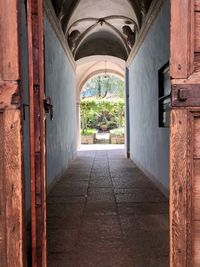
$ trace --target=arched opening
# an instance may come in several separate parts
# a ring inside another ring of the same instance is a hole
[[[125,87],[124,80],[119,74],[119,77],[112,75],[109,70],[106,69],[106,60],[105,63],[105,68],[104,72],[96,73],[89,79],[83,85],[80,95],[81,138],[81,144],[125,144]]]

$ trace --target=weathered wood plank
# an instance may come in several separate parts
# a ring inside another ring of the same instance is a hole
[[[199,267],[200,265],[200,221],[193,221],[193,231],[192,229],[193,235],[193,239],[192,254],[193,258],[192,263],[192,267]]]
[[[30,113],[29,111],[30,127],[30,167],[31,189],[31,254],[32,266],[37,266],[37,255],[36,234],[36,220],[35,197],[36,199],[35,192],[35,146],[34,142],[35,138],[34,117],[34,100],[33,71],[33,46],[32,25],[32,1],[28,0],[30,1],[27,1],[27,20],[28,52],[28,68],[29,90],[29,102],[30,108],[29,106]]]
[[[8,267],[13,266],[18,267],[22,267],[24,263],[24,257],[23,244],[24,240],[23,231],[23,195],[22,190],[23,186],[22,173],[22,161],[21,126],[21,117],[20,110],[5,110],[4,113],[4,162],[5,178],[6,209],[6,232],[7,254],[6,258]]]
[[[187,257],[189,257],[187,254],[187,226],[186,228],[187,220],[187,181],[188,183],[187,174],[187,137],[188,117],[188,113],[186,109],[181,109],[177,110],[172,110],[171,115],[171,122],[170,145],[170,224],[171,234],[170,257],[170,261],[171,267],[187,267]]]
[[[200,11],[200,0],[195,0],[195,11]]]
[[[6,213],[5,191],[5,179],[2,177],[5,177],[4,172],[4,125],[3,114],[4,113],[0,112],[0,148],[1,146],[0,153],[0,212],[1,210],[0,215],[0,259],[1,265],[7,267],[6,258]]]
[[[45,95],[45,69],[44,64],[45,66],[44,47],[44,5],[43,1],[39,1],[38,4],[39,5],[38,9],[39,9],[38,13],[40,29],[39,42],[39,49],[40,53],[39,55],[40,59],[39,63],[40,83],[40,89],[41,87],[40,94],[40,124],[41,134],[40,138],[41,154],[41,162],[40,160],[41,174],[42,179],[41,182],[42,192],[41,196],[42,200],[42,207],[41,205],[42,213],[42,231],[41,235],[42,253],[42,267],[46,267],[47,265],[47,243],[46,222],[46,213],[47,215],[46,206],[46,194],[47,190],[46,177],[46,123],[44,105],[43,106]]]
[[[193,156],[195,158],[200,158],[200,117],[196,117],[194,118],[193,129],[193,141],[194,139]]]
[[[17,82],[10,82],[0,81],[0,110],[7,109],[12,109],[12,108],[16,109],[16,107],[20,108],[20,101],[19,90],[19,86]]]
[[[15,81],[19,80],[19,69],[18,64],[19,58],[18,47],[18,31],[17,14],[18,16],[17,9],[17,0],[9,0],[11,1],[0,0],[0,34],[1,38],[0,45],[0,79],[5,80],[10,80]]]
[[[43,1],[33,0],[28,0],[27,6],[28,28],[29,66],[29,78],[31,82],[29,86],[30,96],[30,124],[31,162],[31,192],[32,198],[31,202],[32,216],[32,265],[39,267],[46,267],[46,185],[45,162],[45,131],[44,96],[44,43],[43,36],[44,32],[43,27]]]
[[[195,53],[194,58],[194,70],[197,74],[198,72],[199,77],[200,76],[200,72],[199,74],[200,70],[200,53]]]
[[[6,1],[0,0],[0,137],[2,144],[0,144],[0,202],[1,209],[0,214],[0,266],[4,267],[8,267],[12,266],[17,267],[21,267],[25,266],[25,252],[24,247],[25,237],[23,229],[24,229],[24,215],[23,180],[22,167],[23,163],[22,146],[22,128],[20,104],[19,69],[19,41],[17,0]]]
[[[192,175],[193,173],[192,182],[192,253],[193,267],[196,267],[200,265],[200,113],[195,113],[193,114],[192,123],[192,153],[193,161],[192,168],[193,168]]]
[[[195,159],[193,163],[193,174],[192,189],[193,187],[192,194],[192,221],[200,221],[200,159]],[[194,228],[193,230],[193,240],[194,238]],[[194,245],[193,246],[194,248]]]
[[[200,14],[199,12],[195,12],[195,32],[194,36],[195,40],[194,42],[195,46],[195,52],[200,52]]]
[[[170,49],[171,53],[170,64],[170,72],[172,78],[178,78],[182,79],[187,78],[193,73],[194,65],[193,60],[194,62],[194,2],[191,0],[177,0],[175,1],[171,1],[171,28]]]

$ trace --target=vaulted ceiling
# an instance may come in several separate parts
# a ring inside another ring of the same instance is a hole
[[[126,60],[134,44],[145,17],[149,9],[152,0],[52,0],[53,7],[58,18],[71,50],[74,56],[75,60],[85,57],[95,55],[105,55],[114,56]]]

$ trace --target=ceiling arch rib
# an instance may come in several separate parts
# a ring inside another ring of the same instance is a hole
[[[96,55],[110,55],[119,57],[126,60],[132,47],[133,47],[144,18],[151,4],[152,0],[73,0],[50,0],[53,5],[57,16],[60,21],[62,28],[75,59],[81,58],[85,56]],[[91,44],[95,45],[100,42],[102,46],[98,45],[97,50],[93,49]],[[92,51],[86,53],[86,48],[87,46],[92,48]],[[118,51],[113,53],[109,47],[113,44],[113,49]],[[106,38],[110,35],[108,39],[108,45]],[[101,24],[102,29],[98,28]],[[104,37],[102,33],[106,33]],[[119,50],[119,44],[121,47]],[[96,42],[94,39],[95,36]]]
[[[103,20],[107,21],[115,19],[124,19],[124,20],[129,22],[130,23],[134,24],[135,28],[136,28],[137,32],[139,31],[137,23],[132,19],[128,17],[119,15],[110,15],[112,16],[108,16],[103,18],[99,18],[99,19],[91,17],[80,19],[76,21],[68,28],[67,32],[70,33],[73,27],[77,26],[78,24],[86,21],[95,22],[99,21],[99,22]]]
[[[110,17],[98,19],[92,18],[87,18],[83,20],[81,20],[81,22],[84,21],[91,21],[95,23],[90,26],[81,34],[80,35],[74,47],[75,48],[71,47],[71,48],[74,55],[75,56],[78,49],[90,33],[93,29],[99,25],[103,26],[102,25],[104,24],[110,28],[119,38],[121,41],[123,45],[126,50],[127,54],[130,52],[130,48],[128,46],[126,42],[126,40],[122,33],[114,26],[108,22],[106,21],[108,20],[122,18],[119,16],[110,16]],[[73,28],[71,27],[78,25],[76,24],[80,23],[80,20],[76,22],[70,27],[70,28],[68,32]],[[125,18],[123,19],[130,20],[130,19],[126,17],[122,17]],[[70,35],[69,33],[68,35]]]

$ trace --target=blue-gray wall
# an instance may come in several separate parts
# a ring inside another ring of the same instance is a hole
[[[76,121],[76,89],[75,72],[70,63],[61,45],[54,32],[48,19],[45,16],[45,70],[46,74],[45,78],[46,84],[46,96],[50,96],[52,99],[52,103],[54,106],[54,118],[51,122],[47,113],[47,125],[46,129],[47,133],[46,141],[47,163],[47,180],[48,186],[52,184],[55,178],[59,177],[67,168],[69,163],[73,158],[75,156],[77,147]]]
[[[21,0],[21,53],[21,62],[22,60],[21,69],[22,76],[21,78],[23,93],[23,103],[26,105],[29,105],[29,101],[28,80],[28,56],[27,39],[26,18],[26,13],[24,1],[25,0]],[[25,105],[24,111],[25,120],[23,122],[24,141],[23,144],[24,154],[25,182],[26,188],[25,192],[26,200],[26,208],[27,212],[30,207],[30,170],[29,149],[29,107]]]
[[[130,111],[130,144],[131,158],[148,174],[166,189],[169,189],[169,130],[165,128],[158,128],[158,70],[169,61],[169,47],[170,9],[169,0],[166,0],[158,16],[151,27],[138,53],[132,63],[129,70],[130,92],[129,91]]]

